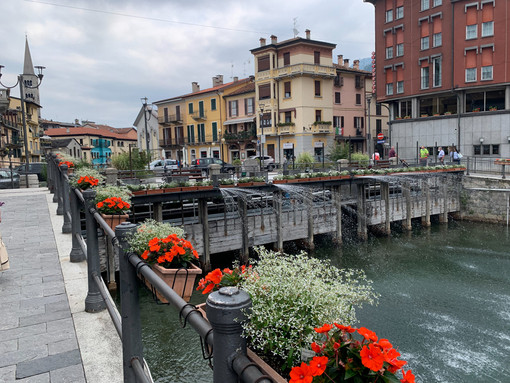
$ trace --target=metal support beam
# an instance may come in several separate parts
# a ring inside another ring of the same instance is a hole
[[[198,199],[198,208],[199,220],[202,226],[203,244],[203,248],[202,263],[204,268],[206,272],[211,271],[210,250],[209,224],[208,216],[207,199]]]
[[[387,182],[381,182],[380,186],[381,194],[381,198],[384,202],[385,208],[385,214],[384,233],[389,236],[391,234],[390,213],[390,206],[389,189],[389,185],[391,185]]]
[[[402,225],[404,229],[410,231],[412,228],[412,203],[410,185],[407,181],[402,184],[402,189],[405,201],[406,211],[405,220],[403,220]]]
[[[357,215],[357,222],[358,220],[357,231],[358,237],[362,240],[367,240],[368,238],[367,226],[366,209],[366,185],[362,184],[359,184],[357,189],[358,191]]]

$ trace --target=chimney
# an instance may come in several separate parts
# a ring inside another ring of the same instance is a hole
[[[200,91],[200,87],[198,83],[199,82],[192,82],[192,93],[194,93]]]
[[[238,81],[238,77],[236,76],[233,77],[233,82],[237,82]]]
[[[260,38],[259,41],[260,41],[260,45],[261,47],[266,45],[266,39],[264,38]]]
[[[217,75],[212,78],[213,87],[220,86],[218,85],[223,85],[223,75]]]
[[[359,66],[360,60],[353,60],[353,68],[359,70]]]
[[[344,67],[349,68],[349,59],[344,59]]]
[[[344,64],[344,62],[343,55],[337,55],[337,59],[338,63],[339,66],[343,66]]]
[[[70,133],[70,128],[68,127],[67,126],[66,133]]]
[[[271,40],[271,44],[276,44],[277,42],[277,36],[273,35],[270,36]]]
[[[310,35],[311,31],[308,29],[306,29],[305,31],[306,37],[306,39],[310,39],[311,38]]]

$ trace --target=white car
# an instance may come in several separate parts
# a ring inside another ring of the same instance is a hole
[[[266,168],[270,171],[271,171],[275,168],[274,159],[273,157],[269,156],[265,155],[263,161],[264,168]],[[260,157],[262,156],[257,155],[255,156],[248,157],[251,159],[255,159],[260,161]]]
[[[150,165],[150,170],[153,170],[154,172],[161,173],[165,171],[165,166],[167,171],[176,170],[178,169],[178,164],[176,160],[172,159],[167,159],[163,160],[156,160],[151,162]]]

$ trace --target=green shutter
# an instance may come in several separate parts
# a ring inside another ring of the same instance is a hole
[[[193,112],[193,103],[189,103],[188,106],[188,110],[189,114],[192,114]]]
[[[217,124],[216,122],[212,122],[212,133],[213,137],[212,140],[213,142],[217,142],[218,141],[218,137]]]

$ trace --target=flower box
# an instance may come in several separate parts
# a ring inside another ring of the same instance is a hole
[[[128,214],[123,214],[109,215],[101,214],[101,216],[110,227],[113,231],[115,231],[115,227],[128,220],[129,216]]]
[[[281,179],[279,180],[273,180],[272,183],[275,184],[284,184],[288,183],[287,181],[289,180],[285,179]]]
[[[179,192],[181,191],[181,187],[175,187],[173,188],[164,188],[164,193],[170,193]]]
[[[222,185],[221,183],[220,186],[219,184],[220,188],[232,188],[236,186],[233,184],[228,184]]]
[[[197,186],[197,190],[212,190],[213,188],[213,186],[211,185],[207,186]]]
[[[160,194],[164,192],[164,189],[150,189],[146,190],[146,192],[147,195]]]
[[[153,271],[170,287],[186,301],[189,301],[192,294],[196,277],[202,274],[202,270],[197,266],[192,264],[190,269],[167,269],[155,264],[150,266]],[[154,289],[157,297],[162,303],[169,303],[158,291]],[[146,286],[151,290],[153,290],[152,286],[146,279],[145,281]]]
[[[135,195],[146,195],[146,190],[135,190],[137,191],[133,191],[132,194]]]
[[[194,191],[198,190],[198,187],[196,186],[183,186],[185,187],[181,187],[181,191],[185,192],[186,191]]]

